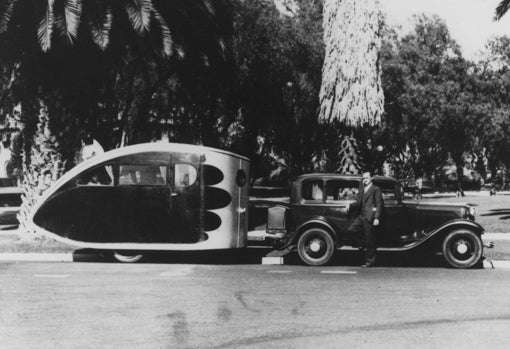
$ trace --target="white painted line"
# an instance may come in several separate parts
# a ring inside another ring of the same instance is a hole
[[[0,253],[0,261],[27,261],[50,262],[73,262],[73,256],[71,253],[67,254],[57,253]]]
[[[355,271],[336,270],[331,270],[333,271],[327,270],[323,271],[321,271],[321,274],[357,274],[357,272]]]
[[[158,275],[165,277],[188,276],[186,275],[189,275],[191,273],[193,268],[191,267],[188,267],[184,268],[179,268],[175,270],[171,270],[162,272]]]
[[[266,272],[269,273],[275,273],[275,274],[277,273],[282,274],[286,273],[290,273],[293,271],[287,270],[270,270]]]
[[[70,276],[67,274],[34,274],[34,277],[39,278],[66,278]]]
[[[284,258],[282,257],[263,257],[262,260],[262,264],[265,265],[283,265],[284,263]]]

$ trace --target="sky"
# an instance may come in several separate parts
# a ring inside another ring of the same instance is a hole
[[[510,36],[510,10],[500,21],[496,22],[493,19],[496,7],[501,0],[380,0],[383,10],[386,14],[389,25],[398,25],[402,26],[403,32],[408,32],[412,27],[412,18],[413,14],[425,13],[426,14],[436,14],[445,20],[452,36],[460,45],[462,49],[464,57],[470,59],[476,59],[478,51],[482,50],[485,44],[491,37],[495,36],[506,35]]]

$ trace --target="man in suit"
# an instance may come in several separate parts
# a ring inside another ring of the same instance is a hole
[[[384,207],[381,190],[379,187],[372,183],[372,177],[370,172],[364,172],[362,179],[362,184],[356,202],[346,208],[348,212],[353,207],[359,209],[357,215],[347,230],[352,233],[358,233],[363,232],[365,237],[366,245],[366,250],[365,263],[360,267],[373,267],[375,262],[377,244],[374,232],[380,226]]]

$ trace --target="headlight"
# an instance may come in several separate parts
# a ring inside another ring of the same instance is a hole
[[[470,216],[474,218],[476,214],[476,212],[475,207],[471,207],[473,206],[469,207],[469,216]]]

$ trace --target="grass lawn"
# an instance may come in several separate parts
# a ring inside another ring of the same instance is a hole
[[[483,192],[479,193],[466,193],[466,196],[458,198],[457,197],[437,198],[425,198],[422,200],[431,201],[443,201],[450,202],[469,203],[476,206],[476,221],[483,226],[487,233],[510,233],[510,195],[499,194],[495,196],[489,196],[488,193]]]
[[[59,242],[49,238],[41,237],[21,237],[17,234],[17,230],[10,231],[2,231],[0,234],[0,253],[31,253],[35,252],[54,253],[70,253],[74,251],[75,247]]]

